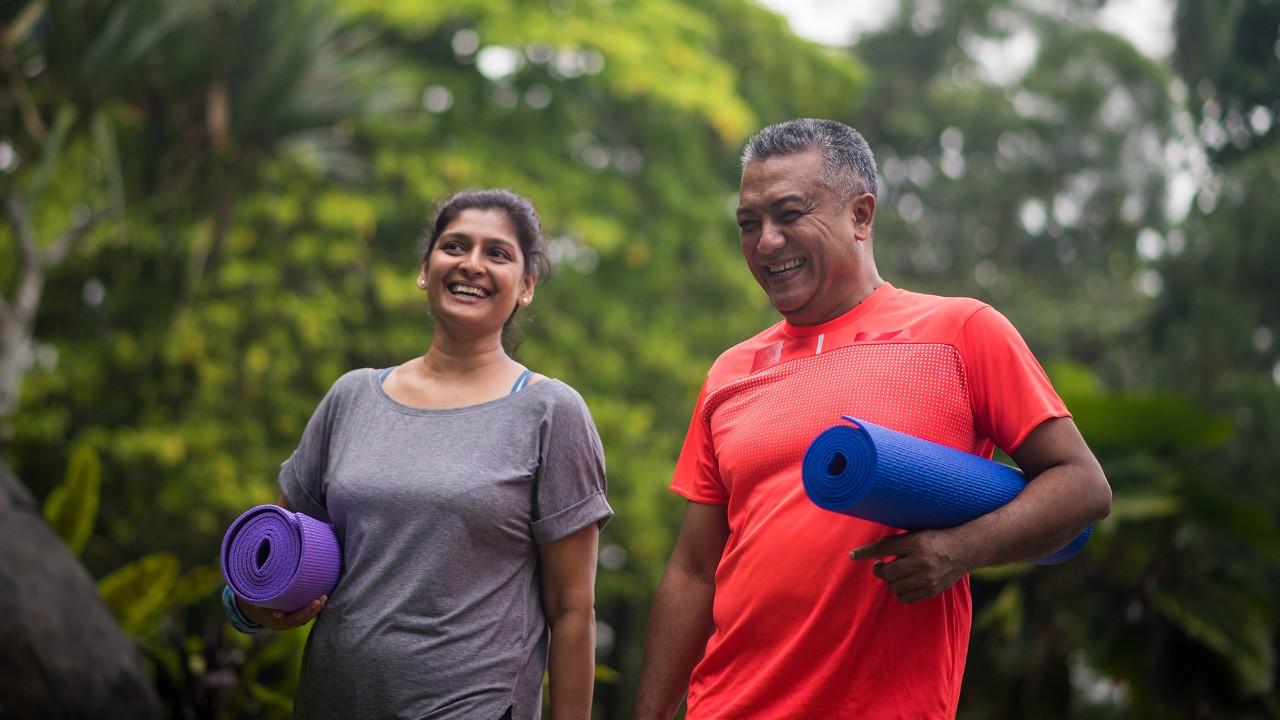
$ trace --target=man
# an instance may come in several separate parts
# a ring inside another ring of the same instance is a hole
[[[687,692],[689,720],[717,718],[951,718],[956,711],[972,619],[967,573],[977,568],[1034,559],[1057,551],[1110,510],[1111,491],[1102,471],[1025,343],[1002,315],[974,299],[930,297],[901,290],[880,279],[871,248],[878,187],[873,154],[856,130],[829,120],[797,120],[761,130],[745,147],[737,217],[745,263],[785,320],[722,354],[707,373],[671,488],[688,500],[681,530],[652,607],[636,712],[637,720],[671,719]],[[908,533],[820,509],[805,496],[801,476],[802,456],[815,435],[839,421],[844,414],[990,458],[995,446],[1006,450],[1029,479],[1028,487],[1008,505],[962,526]]]

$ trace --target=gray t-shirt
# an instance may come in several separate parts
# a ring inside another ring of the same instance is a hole
[[[541,603],[538,544],[558,540],[594,522],[602,527],[613,514],[605,498],[604,453],[595,427],[581,395],[562,382],[547,378],[508,396],[462,409],[423,409],[406,406],[386,395],[373,368],[349,372],[335,383],[310,420],[297,451],[283,464],[278,482],[293,509],[334,525],[343,551],[342,577],[309,633],[294,711],[297,718],[498,718],[511,706],[514,720],[539,718],[548,633]]]

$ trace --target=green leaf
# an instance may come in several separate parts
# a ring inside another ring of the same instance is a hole
[[[110,118],[104,112],[98,112],[93,117],[92,124],[94,137],[107,179],[107,184],[110,200],[110,211],[117,215],[123,215],[125,207],[125,190],[122,167],[119,155],[119,147],[114,126]]]
[[[249,687],[250,692],[256,701],[278,713],[286,714],[291,712],[293,702],[290,696],[272,689],[259,682],[250,682]]]
[[[33,210],[38,206],[44,191],[50,180],[54,168],[61,158],[66,146],[69,133],[77,118],[78,113],[74,105],[68,103],[60,106],[56,112],[54,122],[48,141],[42,149],[38,171],[31,187],[28,198],[30,206]]]
[[[1133,393],[1111,394],[1104,392],[1091,370],[1076,363],[1060,361],[1046,364],[1046,369],[1061,397],[1072,410],[1074,420],[1096,454],[1127,456],[1137,451],[1167,453],[1185,449],[1202,449],[1221,445],[1233,436],[1234,426],[1230,421],[1214,415],[1195,401],[1183,395],[1171,393]]]
[[[1018,583],[1009,583],[1004,587],[993,601],[982,610],[974,620],[974,627],[980,629],[988,627],[996,627],[1005,638],[1013,638],[1020,634],[1023,626],[1024,610],[1024,592]]]
[[[207,599],[221,588],[224,583],[224,579],[221,570],[218,566],[210,564],[198,566],[185,572],[176,581],[167,602],[168,608],[182,608]]]
[[[64,482],[52,490],[43,507],[45,518],[74,554],[79,555],[93,531],[100,500],[101,462],[95,450],[88,445],[81,445],[72,453]]]
[[[1223,443],[1230,438],[1234,428],[1230,422],[1210,415],[1204,408],[1187,398],[1171,394],[1132,394],[1106,397],[1062,397],[1071,408],[1077,425],[1096,453],[1125,455],[1137,450],[1164,453],[1185,449],[1214,447]]]
[[[614,684],[618,683],[621,678],[621,673],[614,668],[601,664],[597,664],[595,670],[595,677],[596,681],[604,683]]]
[[[1274,615],[1268,611],[1269,603],[1254,602],[1232,588],[1204,587],[1199,593],[1159,591],[1153,595],[1153,604],[1170,622],[1217,654],[1229,670],[1241,695],[1248,696],[1269,692],[1272,688],[1275,669],[1275,649],[1270,641],[1274,628]]]
[[[117,620],[126,631],[132,634],[141,634],[169,605],[170,598],[176,587],[180,570],[180,562],[175,555],[164,551],[146,556],[119,568],[98,582],[98,589]]]
[[[1108,522],[1153,520],[1175,515],[1183,510],[1184,504],[1180,498],[1166,494],[1127,494],[1117,493],[1113,500],[1112,509],[1108,518]]]

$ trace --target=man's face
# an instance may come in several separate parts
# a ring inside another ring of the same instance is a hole
[[[865,295],[860,280],[875,272],[870,256],[869,238],[870,215],[874,213],[874,199],[869,195],[858,195],[843,205],[832,191],[818,183],[822,160],[818,150],[750,162],[743,172],[740,189],[740,203],[737,213],[743,255],[755,279],[767,293],[773,306],[794,325],[815,325],[831,320],[854,306]]]

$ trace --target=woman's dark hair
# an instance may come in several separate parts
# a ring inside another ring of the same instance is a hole
[[[543,281],[550,275],[552,264],[547,252],[539,215],[529,200],[507,189],[465,189],[438,202],[427,233],[420,244],[420,260],[425,262],[439,237],[465,210],[498,211],[505,215],[516,237],[524,258],[524,272]],[[520,306],[516,305],[504,326],[503,341],[509,352],[513,352],[519,346],[519,336],[513,322]]]

